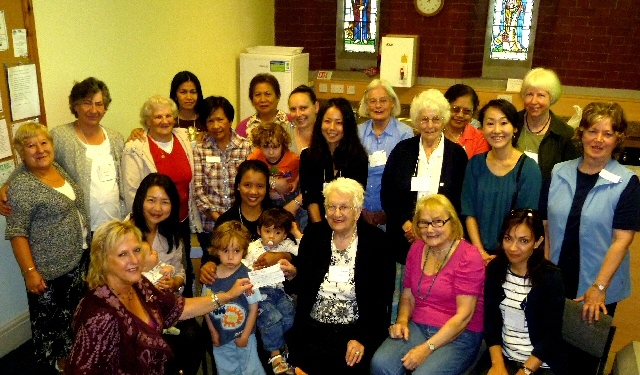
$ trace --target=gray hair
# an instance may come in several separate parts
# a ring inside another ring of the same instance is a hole
[[[364,200],[364,189],[360,183],[352,179],[343,177],[338,177],[338,178],[330,182],[324,187],[323,192],[325,199],[332,193],[339,193],[346,194],[350,195],[352,201],[351,203],[354,207],[358,208],[362,208]]]
[[[369,91],[370,91],[378,87],[381,87],[385,89],[390,97],[392,98],[394,105],[391,115],[395,117],[399,116],[401,112],[401,104],[399,99],[393,88],[389,82],[385,80],[377,79],[373,79],[370,83],[365,90],[363,97],[360,102],[358,114],[363,117],[369,117],[368,102],[369,96],[368,98]]]
[[[556,73],[552,70],[539,67],[531,70],[524,77],[520,93],[522,99],[524,100],[527,90],[531,88],[537,88],[548,92],[550,96],[550,105],[552,105],[560,99],[562,92],[562,86]]]
[[[144,128],[147,128],[147,121],[153,113],[153,111],[161,107],[169,107],[171,110],[174,118],[177,118],[178,114],[178,108],[176,104],[172,99],[160,95],[156,95],[147,99],[142,106],[140,112],[140,122]]]
[[[427,110],[434,110],[438,112],[438,116],[442,119],[442,124],[447,124],[449,121],[451,116],[450,109],[450,105],[448,101],[440,91],[436,89],[429,89],[421,93],[414,98],[411,104],[410,110],[410,114],[413,124],[419,124],[420,119],[419,118],[422,111]]]

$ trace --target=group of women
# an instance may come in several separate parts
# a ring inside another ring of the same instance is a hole
[[[472,364],[484,335],[488,348],[486,373],[565,373],[560,333],[564,297],[584,301],[584,319],[591,321],[603,313],[614,314],[616,303],[630,295],[629,246],[639,226],[640,191],[638,177],[615,161],[628,125],[619,104],[594,102],[586,107],[576,133],[549,109],[561,95],[561,84],[553,71],[537,68],[527,74],[521,90],[525,109],[519,113],[507,100],[491,100],[478,111],[479,130],[471,124],[480,102],[473,88],[458,83],[446,91],[428,90],[415,97],[409,110],[414,129],[399,121],[400,100],[389,83],[375,79],[366,89],[357,113],[370,119],[359,125],[349,101],[335,97],[320,106],[312,89],[301,85],[289,95],[289,115],[277,110],[281,90],[273,75],[259,74],[250,83],[250,97],[257,113],[232,129],[235,111],[227,99],[215,95],[204,99],[198,78],[188,71],[176,74],[168,98],[154,95],[142,105],[139,129],[128,140],[99,124],[111,100],[106,84],[91,77],[75,85],[68,100],[76,121],[50,131],[38,123],[22,126],[13,142],[24,163],[10,178],[7,203],[0,204],[17,261],[25,276],[37,359],[70,373],[134,371],[149,373],[197,372],[206,342],[193,317],[209,312],[251,288],[249,280],[242,279],[225,295],[192,298],[193,272],[190,259],[191,233],[195,233],[205,249],[215,226],[237,219],[258,239],[257,221],[263,211],[273,205],[268,190],[283,191],[295,198],[279,203],[294,214],[306,209],[309,221],[297,256],[267,252],[253,264],[256,269],[279,263],[298,298],[296,321],[288,336],[289,363],[310,374],[334,372],[383,374],[464,373]],[[300,156],[298,190],[258,160],[246,160],[254,147],[244,136],[264,122],[282,125],[292,142],[287,148]],[[153,286],[141,277],[141,241],[145,241],[176,271]],[[199,280],[213,283],[216,265],[205,250]],[[394,273],[400,297],[391,326]],[[174,337],[161,332],[177,323],[179,334]]]

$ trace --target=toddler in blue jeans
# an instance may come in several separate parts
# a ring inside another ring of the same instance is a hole
[[[255,293],[250,296],[243,295],[206,315],[205,320],[211,334],[213,345],[213,353],[218,374],[225,375],[245,374],[260,375],[265,374],[258,356],[255,330],[258,308],[259,293]],[[214,230],[212,240],[211,255],[217,255],[221,262],[216,269],[216,281],[210,285],[203,285],[201,294],[209,296],[230,290],[238,278],[248,278],[248,268],[242,264],[242,258],[246,256],[250,240],[250,232],[238,221],[230,221],[222,224]]]
[[[284,333],[292,327],[295,313],[295,307],[291,298],[284,290],[283,283],[277,285],[260,287],[259,291],[263,298],[258,303],[259,311],[257,324],[261,334],[264,349],[270,353],[270,363],[275,374],[284,374],[293,373],[293,369],[288,364],[280,351],[285,347]],[[297,256],[298,252],[298,241],[302,236],[291,213],[281,207],[264,210],[258,221],[258,231],[261,238],[250,243],[247,255],[242,261],[249,269],[259,257],[268,252],[287,252]],[[295,237],[296,241],[287,238],[289,231]]]

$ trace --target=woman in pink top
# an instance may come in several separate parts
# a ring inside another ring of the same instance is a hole
[[[463,228],[452,204],[444,195],[436,194],[418,200],[413,221],[413,229],[416,239],[408,252],[404,281],[404,289],[400,302],[396,323],[389,328],[389,336],[376,352],[372,361],[371,374],[404,374],[406,370],[412,370],[414,375],[429,374],[462,374],[472,365],[481,344],[483,327],[483,306],[484,262],[477,248],[462,238]]]

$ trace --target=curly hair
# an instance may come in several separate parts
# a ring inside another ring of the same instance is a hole
[[[288,150],[291,141],[291,137],[281,124],[270,122],[268,123],[261,123],[252,129],[251,134],[252,142],[254,147],[273,146],[282,145],[284,151]]]

